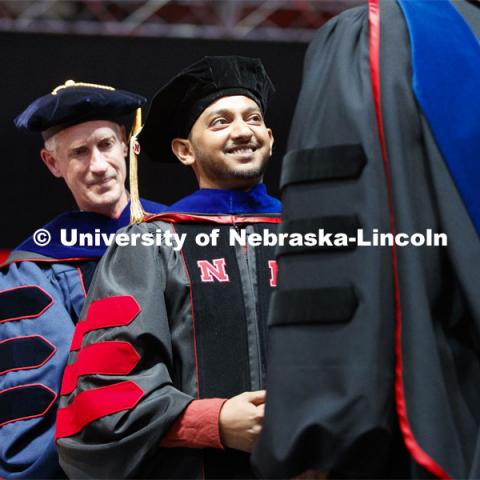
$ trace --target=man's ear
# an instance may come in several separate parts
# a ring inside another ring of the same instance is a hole
[[[173,152],[183,165],[188,166],[192,166],[195,162],[195,158],[190,140],[186,139],[178,138],[174,138],[171,143],[171,147]]]
[[[274,140],[273,134],[271,129],[267,129],[270,140],[270,156],[272,155]]]
[[[53,175],[58,178],[62,177],[62,175],[60,171],[57,166],[57,162],[54,156],[46,148],[42,148],[40,152],[41,159]]]

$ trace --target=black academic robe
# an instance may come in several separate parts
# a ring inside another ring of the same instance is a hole
[[[262,434],[252,460],[262,475],[288,478],[310,469],[329,473],[334,478],[416,478],[423,477],[478,478],[480,474],[479,426],[480,420],[480,294],[480,243],[473,212],[478,211],[478,196],[467,199],[444,153],[442,139],[434,132],[412,88],[412,55],[405,17],[397,1],[385,0],[346,11],[321,28],[307,53],[303,81],[282,174],[284,217],[283,229],[288,232],[325,228],[331,232],[353,232],[360,227],[366,232],[424,233],[428,229],[448,235],[447,247],[361,247],[351,243],[346,247],[279,251],[279,284],[270,309],[266,415]],[[476,2],[456,2],[452,12],[477,41],[456,50],[468,54],[472,72],[480,62],[479,43],[480,8]],[[462,126],[460,115],[450,127],[474,141],[480,137],[480,122]],[[440,100],[460,96],[467,82],[457,82],[457,92],[448,91]],[[479,149],[466,160],[480,164]],[[469,97],[474,107],[478,101],[478,89]],[[479,183],[478,169],[466,177]],[[425,15],[425,26],[436,20]],[[451,33],[446,28],[435,38]],[[428,2],[430,7],[444,2]]]
[[[264,385],[266,323],[268,300],[277,280],[273,246],[244,247],[229,235],[231,231],[251,233],[277,230],[280,203],[265,194],[263,185],[246,194],[242,192],[227,193],[226,203],[232,207],[239,196],[243,214],[213,214],[169,213],[150,218],[148,223],[130,226],[123,232],[138,239],[136,245],[110,247],[97,269],[82,316],[75,332],[67,371],[62,386],[62,399],[57,421],[57,436],[61,464],[70,477],[81,478],[253,478],[248,454],[234,450],[206,448],[162,448],[162,439],[193,399],[229,398],[245,391],[262,389]],[[141,243],[142,236],[150,233],[155,237],[159,231],[185,235],[184,247],[147,245]],[[192,194],[192,208],[205,206],[222,207],[211,199],[213,192]],[[216,229],[219,233],[217,245],[202,246],[196,235],[209,233]],[[112,364],[112,355],[118,360]]]

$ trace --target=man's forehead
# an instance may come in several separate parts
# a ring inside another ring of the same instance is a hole
[[[240,95],[233,96],[222,97],[215,101],[207,107],[204,111],[201,116],[207,116],[223,111],[261,111],[259,105],[252,99],[246,96]]]
[[[94,121],[90,121],[75,125],[62,130],[55,135],[57,142],[61,142],[68,145],[76,143],[88,142],[103,137],[114,135],[119,131],[120,126],[114,122],[101,120]]]

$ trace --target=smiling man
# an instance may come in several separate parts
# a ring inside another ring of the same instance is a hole
[[[206,57],[180,73],[157,93],[139,139],[143,150],[153,159],[178,161],[194,170],[200,189],[169,207],[168,213],[148,218],[148,222],[127,228],[126,232],[133,236],[162,231],[184,235],[185,241],[180,251],[166,246],[131,246],[110,248],[99,267],[76,331],[78,341],[73,343],[70,361],[73,370],[66,373],[57,426],[58,445],[62,464],[69,476],[91,478],[254,478],[248,460],[262,427],[264,403],[265,335],[269,296],[276,284],[276,268],[273,247],[229,245],[229,230],[245,230],[248,234],[277,229],[281,203],[267,194],[262,178],[272,151],[273,137],[263,118],[273,86],[259,60],[241,57]],[[95,352],[106,347],[116,354],[115,366],[95,356]],[[210,239],[205,245],[199,238]]]
[[[0,271],[0,478],[57,478],[64,475],[59,466],[54,440],[56,402],[74,328],[79,316],[95,266],[105,250],[106,246],[64,246],[60,240],[60,230],[92,233],[97,229],[110,235],[129,222],[129,195],[125,187],[127,144],[125,128],[121,119],[143,105],[146,101],[142,96],[105,86],[69,81],[31,104],[15,121],[17,127],[42,134],[45,143],[40,153],[42,159],[53,175],[64,180],[80,211],[64,213],[43,227],[52,238],[48,244],[38,241],[44,237],[31,236],[15,249]],[[152,212],[162,211],[165,206],[142,200],[144,208]]]
[[[175,154],[183,164],[191,166],[198,180],[200,188],[223,188],[250,189],[253,179],[256,183],[262,177],[271,153],[273,139],[271,130],[266,128],[260,108],[254,100],[245,96],[239,95],[221,98],[208,107],[194,125],[188,139],[174,139],[172,147]]]
[[[70,190],[80,210],[91,211],[115,218],[120,215],[128,202],[128,193],[125,188],[126,172],[125,158],[128,150],[126,142],[125,127],[110,121],[98,120],[87,122],[62,130],[46,141],[41,153],[41,158],[54,176],[63,179]]]

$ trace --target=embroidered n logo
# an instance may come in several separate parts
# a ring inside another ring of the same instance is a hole
[[[197,264],[200,270],[202,282],[214,282],[214,278],[215,279],[220,282],[230,282],[229,277],[225,270],[226,265],[224,257],[219,259],[215,259],[211,262],[206,260],[198,260]]]

